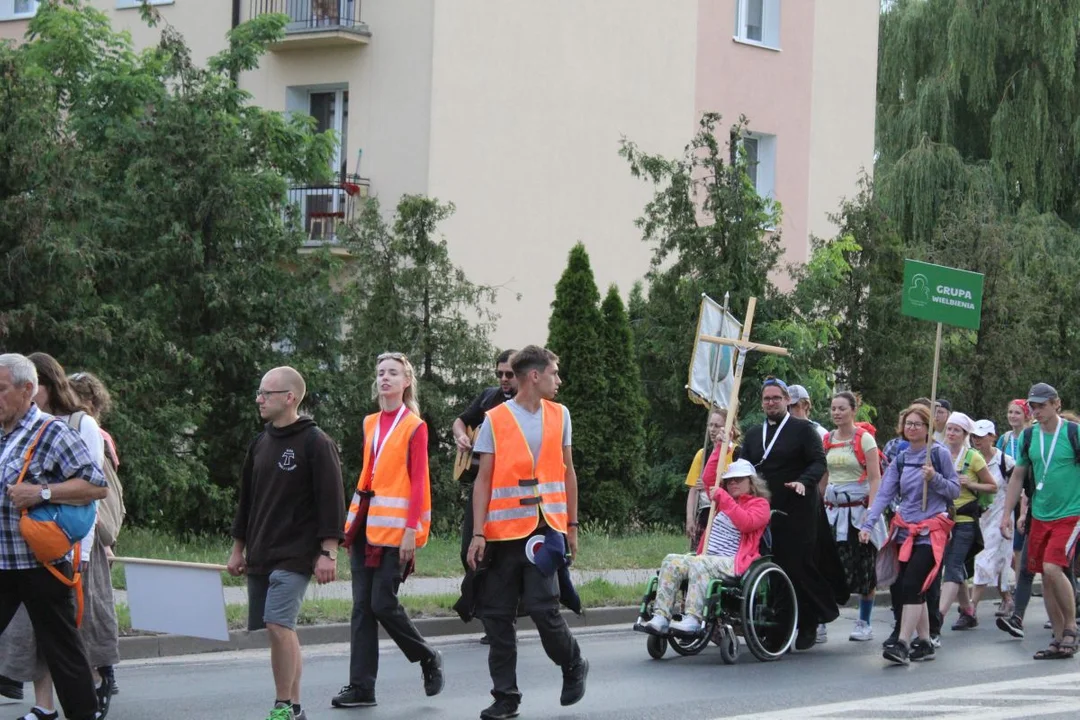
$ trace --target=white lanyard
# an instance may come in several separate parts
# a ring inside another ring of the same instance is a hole
[[[764,451],[761,461],[757,464],[761,465],[769,456],[780,434],[790,417],[790,414],[786,414],[784,418],[780,423],[772,440],[766,447],[765,443],[767,432],[768,422],[763,423],[762,428],[762,440]]]
[[[1049,456],[1049,460],[1045,451],[1045,434],[1040,426],[1040,454],[1042,458],[1044,466],[1044,481],[1049,470],[1050,462],[1052,462],[1054,453],[1063,422],[1059,416],[1058,421],[1050,447]],[[1043,483],[1041,480],[1037,485],[1037,489],[1042,489]]]
[[[380,436],[381,418],[376,422],[373,436],[372,453],[373,457],[372,462],[372,475],[373,475],[378,462],[381,456],[381,450],[392,433],[407,410],[406,406],[402,404],[393,422],[381,444],[379,443]]]

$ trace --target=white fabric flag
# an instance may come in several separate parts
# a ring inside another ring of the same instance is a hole
[[[137,559],[117,558],[124,561],[129,611],[133,629],[226,641],[230,639],[227,623],[220,567],[210,565],[202,567],[193,563],[175,563],[167,561],[140,561]]]
[[[728,407],[734,384],[733,368],[734,348],[700,340],[701,336],[706,335],[736,339],[740,337],[742,324],[720,305],[707,296],[702,296],[694,348],[689,370],[688,390],[691,401],[708,406]]]

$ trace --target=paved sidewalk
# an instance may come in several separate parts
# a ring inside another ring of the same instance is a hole
[[[618,585],[644,586],[645,582],[655,573],[656,569],[635,569],[629,570],[585,571],[572,570],[571,575],[576,585],[599,578]],[[460,590],[461,577],[443,578],[419,577],[412,576],[403,584],[398,594],[416,596],[442,594],[457,594]],[[336,581],[322,586],[313,582],[309,585],[305,599],[351,599],[351,581]],[[241,586],[226,586],[224,590],[226,604],[247,604],[247,589]],[[126,591],[114,589],[114,599],[116,603],[127,603]]]

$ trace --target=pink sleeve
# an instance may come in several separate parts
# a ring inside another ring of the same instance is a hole
[[[406,520],[406,528],[417,528],[422,510],[426,485],[428,466],[428,431],[426,423],[422,423],[416,430],[410,440],[409,451],[410,498],[409,509]]]
[[[740,503],[730,496],[726,490],[721,489],[717,494],[717,503],[718,509],[724,512],[729,518],[734,526],[742,533],[752,532],[765,527],[768,523],[770,518],[770,504],[764,498],[756,497],[750,497]]]
[[[720,446],[717,446],[711,453],[707,461],[702,474],[703,485],[707,494],[711,492],[712,487],[716,484],[716,478],[720,456]]]

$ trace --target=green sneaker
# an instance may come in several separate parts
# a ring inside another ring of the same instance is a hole
[[[291,705],[284,703],[277,703],[271,711],[266,720],[296,720]]]

